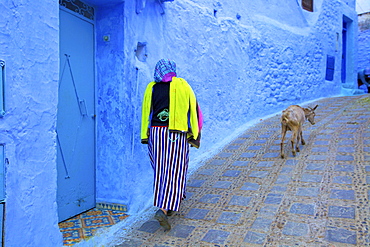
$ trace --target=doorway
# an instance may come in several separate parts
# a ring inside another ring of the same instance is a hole
[[[80,213],[95,207],[95,95],[94,42],[94,22],[73,11],[68,10],[68,7],[60,5],[60,76],[58,94],[57,133],[57,164],[58,182],[57,197],[59,222],[63,221]]]

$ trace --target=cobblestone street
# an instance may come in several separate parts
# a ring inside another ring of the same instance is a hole
[[[360,95],[320,99],[304,107],[319,105],[316,111],[316,124],[304,123],[303,134],[306,143],[296,157],[292,157],[290,143],[291,132],[287,133],[285,151],[287,158],[281,159],[279,154],[281,136],[280,115],[273,116],[251,127],[203,165],[188,180],[187,197],[184,201],[180,212],[170,217],[171,231],[165,232],[154,218],[133,225],[131,229],[122,229],[116,237],[120,239],[115,241],[112,246],[245,246],[370,246],[370,211],[369,207],[370,187],[370,99],[369,95]]]

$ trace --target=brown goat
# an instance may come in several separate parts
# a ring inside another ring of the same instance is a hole
[[[292,131],[292,140],[291,138],[292,152],[294,157],[297,154],[295,153],[300,151],[299,146],[299,142],[301,139],[301,144],[305,146],[305,142],[302,133],[302,128],[303,124],[307,119],[313,126],[315,123],[314,119],[315,115],[315,109],[319,106],[317,105],[313,108],[304,108],[300,106],[296,105],[292,105],[282,112],[281,120],[282,130],[282,137],[280,145],[280,149],[281,158],[285,157],[283,150],[284,141],[287,130]]]

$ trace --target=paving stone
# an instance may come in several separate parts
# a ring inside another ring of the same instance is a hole
[[[260,135],[259,138],[265,138],[269,139],[274,133],[272,133],[268,132],[270,133],[265,133]]]
[[[254,244],[258,244],[262,245],[263,244],[265,240],[267,235],[265,234],[256,232],[248,231],[245,238],[244,237],[244,242]]]
[[[241,216],[241,213],[231,212],[222,212],[220,216],[219,217],[216,222],[218,223],[227,224],[237,224]]]
[[[251,227],[253,229],[257,229],[265,231],[268,231],[272,222],[272,220],[270,219],[260,217],[256,219]]]
[[[293,166],[297,165],[298,161],[296,160],[290,160],[288,159],[285,163],[285,165],[292,166]]]
[[[283,231],[281,232],[285,235],[298,236],[303,236],[308,234],[309,232],[309,228],[308,224],[289,221],[288,221],[284,227]]]
[[[370,152],[370,147],[364,147],[363,150],[365,152]]]
[[[225,162],[225,160],[221,160],[215,159],[211,161],[210,164],[211,165],[223,165]]]
[[[290,182],[291,178],[291,176],[283,175],[279,175],[275,183],[278,184],[288,184]]]
[[[227,238],[230,234],[230,232],[219,230],[209,230],[203,238],[202,241],[203,241],[216,244],[224,244],[224,243],[227,239]]]
[[[331,191],[330,198],[335,199],[353,200],[355,200],[355,195],[353,190],[344,190],[332,189]]]
[[[280,173],[282,173],[283,174],[292,172],[294,168],[290,166],[287,166],[283,167]]]
[[[231,199],[229,203],[229,205],[243,206],[247,206],[249,203],[251,199],[251,197],[237,196],[234,195]]]
[[[249,176],[249,177],[253,177],[262,178],[266,177],[269,173],[268,171],[252,171]]]
[[[246,149],[249,150],[261,150],[262,148],[262,146],[256,145],[252,145],[254,146],[250,146]]]
[[[353,147],[338,147],[337,151],[340,152],[350,153],[354,153],[355,152],[355,148]]]
[[[265,200],[265,203],[268,204],[280,204],[282,200],[283,196],[282,194],[277,194],[272,193],[268,194]]]
[[[357,242],[357,237],[356,232],[340,228],[333,228],[335,229],[330,229],[326,231],[326,239],[329,241],[333,242],[337,242],[349,244],[356,244]]]
[[[228,181],[217,181],[213,186],[213,188],[227,189],[231,187],[230,186],[232,185],[232,182]]]
[[[242,172],[238,170],[227,170],[227,172],[226,170],[222,176],[231,177],[236,177]]]
[[[302,176],[302,177],[301,181],[304,182],[314,182],[318,183],[322,181],[322,175],[318,175],[305,173]]]
[[[199,180],[196,179],[189,181],[187,186],[192,187],[201,187],[205,181],[206,180]]]
[[[342,184],[352,184],[352,178],[349,176],[337,176],[333,178],[333,182],[335,183]]]
[[[327,147],[315,147],[310,151],[315,152],[328,152],[329,150],[329,148]]]
[[[370,172],[370,166],[365,166],[365,170],[366,172]]]
[[[352,165],[341,164],[339,165],[335,165],[334,170],[337,171],[352,172],[354,172],[354,166]]]
[[[233,153],[223,152],[222,152],[218,154],[218,157],[227,158],[233,155]]]
[[[315,141],[314,144],[317,145],[329,145],[329,141],[319,140],[317,141]]]
[[[266,140],[262,139],[258,139],[260,140],[255,140],[254,143],[257,144],[262,144],[266,143]]]
[[[348,140],[344,139],[346,140],[340,140],[338,143],[338,145],[354,145],[354,141],[352,140]]]
[[[329,211],[328,215],[329,217],[344,218],[348,218],[355,219],[355,208],[351,207],[335,206],[329,206]]]
[[[310,155],[309,154],[308,159],[313,160],[321,160],[319,161],[324,160],[325,160],[329,157],[326,155]]]
[[[270,216],[275,216],[278,210],[278,206],[270,205],[265,205],[267,206],[263,206],[260,210],[259,214],[261,215]]]
[[[236,150],[240,148],[240,145],[231,145],[226,148],[228,150]]]
[[[319,188],[315,187],[299,187],[296,194],[297,196],[301,196],[316,197],[319,195]]]
[[[254,153],[242,153],[240,156],[240,157],[245,158],[251,158],[255,157],[256,154]]]
[[[243,190],[258,190],[260,186],[259,184],[255,183],[254,183],[246,182],[248,183],[244,183],[244,186],[240,189]]]
[[[306,165],[306,170],[312,170],[321,171],[325,169],[325,164],[321,164],[311,163]]]
[[[317,135],[316,138],[319,139],[332,139],[332,135]]]
[[[271,190],[272,191],[283,192],[287,190],[287,187],[283,186],[273,186]]]
[[[280,153],[280,146],[276,145],[274,146],[270,146],[270,149],[268,150],[273,151],[279,151]],[[280,154],[279,152],[278,154]]]
[[[337,161],[353,161],[354,159],[355,158],[351,155],[337,155],[336,158]]]
[[[344,138],[350,139],[353,138],[353,134],[341,134],[337,137],[345,139]]]
[[[218,201],[221,197],[221,195],[215,194],[207,194],[203,196],[199,201],[205,203],[210,203],[214,204],[218,202]]]
[[[297,203],[293,203],[290,209],[290,213],[299,214],[314,215],[315,208],[314,205],[310,204]]]
[[[369,184],[370,184],[370,176],[366,176],[366,183]]]
[[[213,173],[217,170],[213,169],[204,169],[198,172],[200,173],[198,174],[203,175],[210,175],[215,174]]]
[[[148,221],[143,224],[143,225],[137,230],[146,232],[151,233],[155,233],[160,227],[161,229],[161,227],[158,222],[159,221],[154,221],[150,220],[152,221]]]
[[[263,158],[271,158],[280,157],[280,152],[272,152],[270,153],[265,153],[263,156]]]
[[[274,164],[274,162],[272,161],[262,161],[258,163],[256,167],[272,167]]]
[[[185,216],[185,218],[196,219],[204,219],[207,214],[208,214],[209,210],[205,209],[192,208]]]
[[[182,238],[186,238],[192,233],[195,228],[195,226],[183,225],[175,225],[168,234],[171,236]]]
[[[251,162],[249,161],[236,161],[231,164],[234,166],[246,166]]]
[[[184,194],[186,195],[186,199],[188,199],[192,197],[194,193],[192,192],[188,192],[188,191]]]
[[[246,140],[242,139],[237,139],[231,143],[236,144],[241,144],[245,143]]]

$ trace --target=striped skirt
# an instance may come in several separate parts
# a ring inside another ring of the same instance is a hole
[[[154,170],[154,182],[153,186],[154,194],[154,206],[167,210],[179,211],[180,204],[182,199],[185,198],[186,178],[189,160],[189,145],[186,138],[186,133],[174,132],[169,132],[167,127],[151,127],[148,143],[149,155],[152,167]]]

